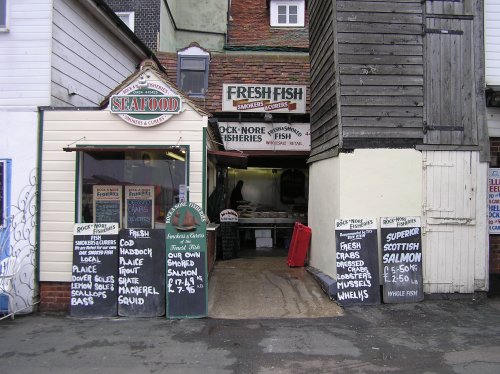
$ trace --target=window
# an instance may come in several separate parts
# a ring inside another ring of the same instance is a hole
[[[0,0],[0,31],[8,31],[8,17],[7,15],[8,11],[8,7],[7,0]]]
[[[304,27],[305,23],[305,0],[271,0],[270,17],[271,22],[271,26],[286,27]]]
[[[191,47],[178,53],[178,59],[177,82],[180,89],[189,96],[194,97],[205,97],[208,87],[208,78],[209,54],[198,47]]]
[[[165,220],[166,213],[176,204],[183,201],[188,201],[186,184],[187,180],[187,147],[168,147],[164,149],[145,150],[88,151],[82,152],[81,163],[81,186],[80,223],[106,222],[110,221],[122,223],[121,227],[132,228],[161,227]],[[137,196],[139,191],[146,191],[148,197],[142,197],[136,201],[127,200],[127,191],[134,189]],[[145,226],[141,226],[140,222],[146,222]]]
[[[133,32],[134,30],[134,25],[135,13],[133,12],[116,12],[116,14]]]

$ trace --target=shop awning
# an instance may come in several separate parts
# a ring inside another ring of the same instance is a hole
[[[62,151],[69,152],[115,152],[138,151],[164,151],[169,149],[173,149],[178,148],[173,146],[158,146],[154,147],[138,146],[116,146],[118,147],[112,146],[77,146],[75,147],[64,147]]]
[[[240,152],[234,151],[229,151],[207,150],[208,154],[214,156],[215,159],[218,165],[236,168],[245,169],[247,168],[248,158],[246,154]]]

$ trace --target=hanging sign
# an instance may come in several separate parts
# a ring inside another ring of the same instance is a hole
[[[171,208],[166,217],[166,273],[166,300],[167,308],[166,313],[168,318],[181,318],[204,317],[208,315],[207,300],[207,258],[206,217],[200,206],[193,203],[181,202]]]
[[[390,303],[417,302],[424,300],[423,287],[422,264],[421,233],[420,217],[383,217],[381,221],[382,251],[383,287],[383,302]]]
[[[154,228],[154,186],[125,186],[125,219],[127,228]]]
[[[257,123],[219,122],[219,131],[226,149],[251,150],[269,150],[292,151],[310,151],[311,147],[310,128],[310,124],[296,123],[291,124],[287,123]]]
[[[378,256],[377,227],[374,219],[336,219],[335,224],[336,252],[337,280],[337,286],[338,288],[337,299],[340,304],[344,306],[351,305],[372,305],[380,303],[379,267]]]
[[[488,189],[489,207],[488,211],[489,221],[489,234],[500,234],[500,168],[490,168],[488,171]]]
[[[146,69],[139,79],[123,89],[118,94],[111,96],[109,104],[110,111],[118,115],[126,122],[141,127],[150,127],[158,125],[170,119],[173,115],[182,112],[182,99],[166,84],[161,80],[150,70]]]
[[[117,311],[118,240],[118,223],[90,223],[88,224],[76,224],[74,228],[74,238],[71,295],[71,316],[92,317],[117,316]]]
[[[222,110],[228,112],[253,112],[286,113],[306,113],[306,86],[276,85],[244,84],[223,84],[223,93]]]
[[[93,219],[94,223],[103,223],[118,222],[119,226],[121,226],[122,220],[122,187],[114,185],[93,185]]]

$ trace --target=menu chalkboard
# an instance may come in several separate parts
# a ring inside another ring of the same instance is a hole
[[[118,297],[118,315],[123,316],[150,317],[161,316],[165,314],[165,230],[141,229],[122,229],[119,236],[119,258]]]
[[[108,186],[104,185],[93,185],[93,209],[94,215],[93,219],[95,223],[101,223],[118,222],[120,227],[122,220],[122,213],[121,215],[122,207],[122,190],[121,186],[116,186],[112,185]]]
[[[206,254],[207,250],[206,227],[206,218],[204,212],[197,204],[186,202],[181,202],[173,207],[168,213],[166,219],[166,249],[167,253],[166,266],[166,289],[167,317],[172,318],[204,317],[208,314],[207,305],[207,263]]]
[[[93,224],[76,224],[74,230],[74,243],[71,290],[71,315],[81,317],[92,317],[117,316],[117,310],[118,240],[118,223],[95,223]]]
[[[5,198],[6,176],[5,163],[4,161],[0,161],[0,228],[5,226],[5,221],[4,223],[5,215],[5,204],[6,196]]]
[[[126,224],[126,228],[153,228],[154,218],[154,186],[125,186]]]
[[[424,300],[422,273],[421,231],[420,222],[420,217],[386,217],[381,219],[382,251],[383,281],[383,300],[387,303],[395,303],[416,302]]]
[[[380,303],[380,287],[379,283],[377,229],[375,220],[371,219],[337,219],[335,223],[337,278],[337,285],[338,289],[337,298],[339,304],[344,306],[364,304],[365,305],[372,305]]]
[[[239,229],[238,220],[238,215],[236,211],[229,209],[221,211],[220,215],[221,231],[221,235],[222,257],[223,260],[230,259],[238,257],[238,253],[240,248]]]

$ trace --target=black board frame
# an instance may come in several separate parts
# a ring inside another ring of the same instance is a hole
[[[375,305],[380,304],[381,300],[380,293],[378,247],[377,227],[375,219],[355,218],[349,219],[336,219],[335,224],[336,259],[337,273],[337,301],[341,306],[364,305]]]

